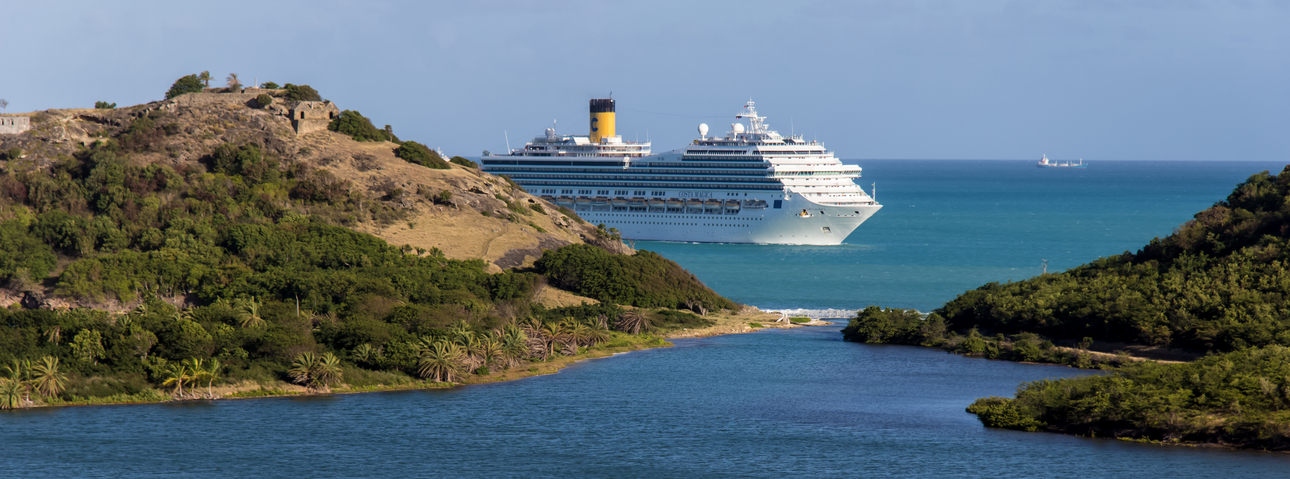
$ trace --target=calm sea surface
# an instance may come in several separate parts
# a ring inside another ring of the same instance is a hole
[[[718,292],[734,300],[764,308],[859,309],[871,304],[931,311],[962,292],[992,281],[1022,280],[1041,273],[1045,258],[1050,271],[1061,271],[1104,256],[1137,250],[1154,237],[1167,235],[1198,212],[1225,198],[1239,182],[1265,169],[1277,174],[1286,164],[1273,162],[1096,162],[1086,169],[1039,169],[1030,161],[896,160],[856,161],[864,170],[860,181],[867,191],[877,183],[877,199],[885,206],[838,246],[733,245],[638,242],[636,247],[655,251],[681,264]]]
[[[335,477],[374,476],[479,477],[835,477],[839,476],[1004,477],[1285,477],[1290,468],[1288,455],[1158,446],[1056,435],[984,429],[964,408],[976,397],[1011,394],[1022,381],[1089,374],[1080,370],[966,358],[923,348],[842,343],[836,326],[675,341],[677,347],[584,362],[551,376],[450,390],[132,406],[53,408],[0,413],[0,477],[260,476]],[[1045,257],[1054,271],[1142,245],[1220,199],[1248,174],[1280,166],[1269,163],[1097,163],[1085,171],[1039,170],[1025,162],[865,161],[866,180],[879,182],[878,199],[887,206],[839,248],[639,243],[676,260],[727,296],[762,307],[855,308],[871,304],[929,309],[982,282],[1024,279],[1038,273]]]

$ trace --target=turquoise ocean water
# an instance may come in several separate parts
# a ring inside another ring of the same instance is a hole
[[[1094,372],[962,357],[931,348],[844,343],[836,326],[678,340],[675,346],[578,363],[557,374],[511,382],[441,390],[125,406],[66,407],[0,412],[0,477],[1073,477],[1286,477],[1290,455],[1164,446],[1060,435],[987,429],[963,409],[976,398],[991,395],[1010,396],[1020,382]],[[639,243],[678,261],[725,295],[762,307],[855,308],[868,304],[932,309],[961,291],[988,281],[1018,280],[1038,273],[1045,257],[1054,270],[1137,247],[1218,200],[1249,174],[1278,165],[1259,163],[1095,163],[1085,171],[1039,170],[1024,161],[865,161],[866,180],[878,182],[878,198],[887,206],[840,247],[816,247]]]
[[[1041,273],[1046,258],[1050,272],[1061,271],[1101,257],[1138,249],[1154,237],[1167,235],[1198,212],[1225,198],[1239,182],[1262,170],[1278,173],[1286,164],[1273,162],[1094,162],[1086,169],[1039,169],[1030,161],[978,160],[867,160],[855,162],[864,168],[861,182],[867,191],[876,183],[877,199],[885,206],[838,246],[731,245],[653,242],[637,242],[635,247],[655,251],[681,264],[718,292],[739,302],[764,308],[857,309],[873,305],[931,310],[967,290],[991,281],[1018,281]]]

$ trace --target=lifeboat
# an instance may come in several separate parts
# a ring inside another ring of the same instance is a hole
[[[684,201],[674,198],[666,200],[666,205],[670,207],[680,207],[684,206]]]
[[[633,207],[645,207],[647,203],[644,198],[633,198],[628,201],[628,206]]]
[[[618,197],[611,200],[612,206],[617,207],[627,207],[629,204],[629,199]]]
[[[565,196],[561,196],[554,201],[557,206],[570,207],[574,205],[574,199],[570,197]]]
[[[727,214],[731,214],[738,213],[741,208],[741,202],[737,200],[729,200],[724,203],[724,208]]]
[[[751,209],[764,209],[767,207],[767,203],[763,200],[745,200],[743,203],[743,207]]]
[[[706,212],[711,212],[720,213],[723,208],[723,203],[719,200],[707,200],[704,204],[704,208]]]
[[[665,205],[665,201],[661,199],[656,198],[654,199],[648,200],[648,205],[651,207],[662,207]]]
[[[695,199],[685,201],[686,211],[689,213],[703,213],[703,201]]]
[[[610,204],[610,200],[606,197],[596,197],[591,200],[591,206],[607,206]]]

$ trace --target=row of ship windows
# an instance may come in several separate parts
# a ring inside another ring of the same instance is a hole
[[[613,195],[625,196],[629,194],[628,190],[614,190]],[[557,189],[542,189],[540,194],[557,194]],[[646,191],[641,190],[629,191],[634,196],[645,196]],[[573,189],[561,189],[558,194],[575,194]],[[656,196],[664,196],[666,191],[651,191],[649,195]],[[594,194],[601,195],[608,195],[610,190],[597,190]],[[577,194],[592,194],[592,190],[577,190]]]
[[[624,221],[614,220],[620,223],[635,224],[650,224],[673,225],[685,225],[698,226],[698,223],[658,222],[630,221]],[[626,216],[638,218],[642,217],[667,218],[667,216],[659,215],[633,215],[611,214],[602,214],[601,216],[609,216],[613,217]],[[757,217],[733,217],[732,220],[753,221],[763,221],[765,218]],[[703,224],[703,226],[719,225],[721,224]],[[733,226],[746,226],[744,225],[730,225]]]
[[[663,222],[633,221],[622,221],[618,224],[647,224],[658,225],[681,226],[700,226],[700,223],[685,223]],[[706,224],[706,223],[701,226],[710,227],[751,227],[751,225],[739,224]]]
[[[614,186],[622,186],[652,188],[662,187],[667,188],[692,189],[729,189],[752,190],[779,190],[783,187],[777,182],[772,185],[749,184],[739,185],[726,185],[718,183],[661,183],[639,184],[623,184],[623,182],[612,182]],[[545,185],[566,186],[589,186],[593,187],[606,186],[599,182],[544,181],[536,180],[526,180],[519,183],[525,186],[541,186]]]
[[[517,181],[544,179],[559,179],[566,178],[570,179],[599,180],[607,181],[611,180],[659,181],[674,181],[729,182],[774,183],[780,183],[776,179],[763,176],[749,178],[731,177],[700,177],[652,176],[592,175],[551,175],[525,174],[523,175],[506,175]]]
[[[797,155],[818,155],[827,153],[827,150],[809,150],[805,151],[797,150],[754,150],[762,154]],[[696,154],[700,155],[711,154],[731,155],[748,154],[748,150],[687,150],[686,154]]]

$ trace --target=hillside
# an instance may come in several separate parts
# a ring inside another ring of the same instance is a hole
[[[1236,187],[1226,199],[1201,212],[1166,238],[1154,240],[1139,251],[1106,257],[1061,273],[1043,275],[1023,281],[1005,284],[991,283],[963,294],[936,310],[951,331],[966,332],[974,327],[987,334],[1035,333],[1057,339],[1120,342],[1148,347],[1170,347],[1199,352],[1221,352],[1273,345],[1290,346],[1290,167],[1278,175],[1258,173]]]
[[[252,145],[286,163],[349,182],[364,200],[379,202],[381,207],[362,212],[347,211],[332,222],[376,235],[394,244],[426,249],[437,248],[451,259],[484,259],[493,271],[529,264],[541,256],[541,250],[588,241],[618,253],[631,253],[621,242],[603,240],[594,228],[557,211],[554,206],[478,169],[452,164],[449,170],[432,169],[397,158],[393,151],[399,146],[389,141],[356,141],[347,134],[324,130],[297,135],[286,113],[293,102],[278,98],[272,108],[260,108],[254,98],[262,92],[282,96],[282,90],[247,89],[245,93],[188,93],[172,99],[116,109],[59,109],[7,116],[30,116],[33,129],[19,135],[0,135],[0,167],[10,174],[46,170],[103,139],[118,138],[136,128],[139,118],[151,117],[151,131],[129,136],[130,163],[137,165],[166,165],[174,169],[197,168],[222,144]],[[443,191],[451,193],[450,200],[435,202]],[[8,151],[20,151],[19,158],[9,159]],[[544,213],[535,212],[531,205],[539,205]]]
[[[665,344],[652,333],[714,326],[743,308],[713,292],[674,262],[650,252],[631,252],[612,232],[590,227],[517,189],[509,180],[480,173],[465,158],[444,159],[423,145],[378,129],[360,114],[317,99],[280,103],[261,92],[175,94],[171,100],[121,109],[44,111],[32,115],[32,129],[0,137],[0,304],[0,409],[79,402],[147,402],[216,396],[213,382],[238,385],[219,393],[279,394],[285,386],[325,392],[332,386],[351,388],[428,387],[435,383],[486,382],[546,371],[574,359]],[[201,89],[195,74],[175,82],[182,83]],[[721,314],[704,318],[679,309]]]

